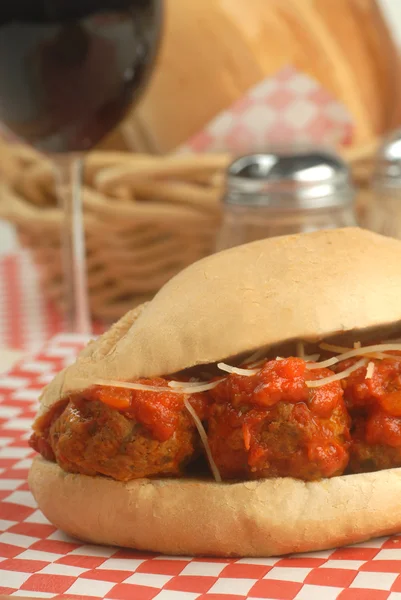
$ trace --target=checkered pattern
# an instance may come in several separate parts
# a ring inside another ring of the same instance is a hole
[[[64,325],[62,316],[51,302],[46,299],[41,289],[37,271],[28,252],[20,250],[0,258],[0,348],[6,348],[34,352],[41,348],[50,339],[63,330]],[[94,328],[96,333],[101,333],[104,329],[103,324],[95,323]]]
[[[61,596],[77,600],[104,598],[118,600],[253,600],[261,599],[306,600],[401,600],[401,536],[379,539],[346,548],[281,558],[259,559],[196,559],[189,557],[168,557],[106,547],[91,546],[70,538],[51,525],[37,509],[26,482],[32,453],[27,444],[31,422],[37,407],[37,398],[43,385],[51,379],[55,372],[71,361],[86,339],[63,335],[56,338],[37,356],[16,366],[10,373],[0,378],[0,593],[50,598]]]
[[[30,256],[25,250],[3,256],[0,261],[0,346],[19,350],[36,351],[47,341],[57,333],[61,331],[63,325],[61,317],[55,309],[43,296],[40,289],[40,284]]]
[[[205,128],[186,143],[180,151],[210,152],[230,150],[234,152],[245,153],[252,151],[264,151],[269,145],[278,143],[330,145],[347,144],[352,142],[353,128],[351,116],[344,105],[338,102],[312,78],[299,72],[293,67],[287,67],[278,72],[275,77],[270,77],[249,90],[247,94],[232,106],[214,118]]]

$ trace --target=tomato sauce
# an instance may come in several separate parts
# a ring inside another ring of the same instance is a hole
[[[67,402],[61,402],[52,406],[49,411],[36,419],[33,429],[34,430],[29,440],[29,445],[37,452],[43,456],[46,460],[55,461],[54,453],[49,442],[49,431],[52,423],[61,415],[65,408]]]
[[[221,384],[210,392],[216,402],[229,403],[235,407],[246,405],[255,408],[269,408],[280,402],[296,403],[301,402],[307,403],[312,413],[320,417],[328,417],[342,399],[343,392],[338,382],[333,382],[317,388],[307,388],[306,380],[313,380],[325,378],[334,374],[328,369],[320,369],[308,370],[306,362],[300,358],[285,358],[285,359],[267,361],[257,374],[250,376],[233,374],[223,380]]]
[[[180,416],[187,412],[184,406],[185,395],[171,392],[160,392],[133,390],[111,387],[95,386],[85,396],[89,399],[95,399],[121,411],[127,416],[135,420],[147,428],[155,439],[162,442],[172,437],[178,427]],[[197,394],[189,397],[189,401],[201,419],[205,418],[208,405],[208,400],[206,394]],[[167,387],[168,381],[162,378],[140,379],[137,383],[154,387]]]
[[[368,445],[388,445],[394,447],[401,447],[401,356],[396,358],[379,360],[371,359],[374,364],[372,378],[366,379],[366,367],[362,367],[353,373],[346,379],[342,381],[346,405],[353,418],[355,428],[358,432],[358,437],[363,439]],[[357,359],[351,359],[340,364],[337,369],[339,371],[343,370],[355,363]],[[365,424],[364,429],[356,425],[362,420]]]

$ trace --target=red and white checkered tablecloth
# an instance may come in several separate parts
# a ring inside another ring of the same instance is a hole
[[[29,352],[34,352],[41,348],[48,340],[64,330],[63,316],[51,302],[43,294],[37,269],[33,263],[31,255],[27,251],[19,250],[19,251],[5,255],[0,258],[0,349],[4,348]],[[99,323],[94,323],[94,333],[101,334],[105,327]]]
[[[61,335],[49,342],[42,352],[16,366],[0,379],[0,594],[5,594],[48,598],[59,597],[75,599],[154,600],[336,600],[401,600],[401,536],[378,539],[350,547],[289,557],[262,559],[205,559],[186,557],[161,556],[114,548],[93,546],[71,539],[49,523],[37,508],[27,486],[27,475],[33,453],[27,445],[32,420],[37,408],[37,399],[43,385],[51,379],[54,373],[73,359],[85,340],[76,336]]]
[[[351,145],[354,133],[354,123],[348,109],[314,79],[290,64],[250,88],[243,96],[216,116],[200,131],[179,148],[179,152],[214,152],[229,151],[242,154],[247,152],[264,151],[270,146],[277,144],[298,145],[313,145],[331,147]]]
[[[19,350],[34,351],[42,347],[45,342],[63,329],[62,317],[51,303],[46,300],[41,290],[37,271],[28,252],[24,251],[18,251],[1,257],[0,262],[0,348],[9,348]]]

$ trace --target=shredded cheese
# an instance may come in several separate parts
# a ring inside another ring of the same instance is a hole
[[[210,390],[219,385],[224,378],[220,378],[213,382],[196,382],[198,383],[175,381],[174,380],[167,382],[171,392],[172,391],[185,390],[184,394],[185,393],[193,393]]]
[[[302,358],[307,362],[314,362],[319,360],[320,356],[320,354],[315,354],[311,355],[306,355]],[[263,359],[258,361],[254,363],[246,365],[250,368],[260,367],[268,360],[265,358]],[[273,360],[280,361],[284,360],[284,357],[278,356],[276,356],[275,359],[270,359]]]
[[[217,367],[221,370],[231,374],[235,374],[249,377],[254,375],[258,373],[260,369],[244,369],[231,366],[221,362],[217,364]]]
[[[312,388],[320,387],[336,381],[342,380],[358,369],[367,364],[367,359],[363,358],[353,365],[347,369],[341,372],[325,378],[319,380],[307,381],[306,382],[307,387]]]
[[[263,362],[266,353],[265,349],[260,349],[256,351],[246,359],[244,360],[242,364],[245,365],[250,366],[251,363],[256,363]]]
[[[303,342],[298,342],[296,345],[296,353],[297,357],[302,359],[306,361],[307,362],[313,362],[319,359],[320,355],[318,354],[309,355],[305,354],[305,346]]]
[[[193,408],[189,402],[187,398],[184,398],[184,404],[192,418],[198,431],[201,440],[205,449],[209,464],[216,482],[221,483],[222,479],[220,473],[216,464],[213,458],[208,439],[206,432],[201,421]]]
[[[377,352],[373,353],[367,353],[366,356],[370,358],[383,359],[388,358],[393,359],[397,358],[393,355],[391,355],[384,353],[380,352]]]
[[[323,350],[337,353],[338,356],[330,358],[324,361],[318,362],[320,355],[305,356],[304,351],[304,344],[300,341],[297,345],[297,350],[307,362],[306,368],[310,370],[330,367],[348,359],[360,356],[365,357],[356,364],[340,373],[324,379],[307,382],[308,387],[315,387],[344,378],[358,368],[362,363],[366,364],[369,358],[385,359],[383,358],[393,359],[398,358],[385,352],[401,351],[401,342],[395,342],[361,347],[360,342],[356,342],[353,349],[322,343],[319,347]],[[186,395],[200,393],[213,389],[223,381],[224,377],[212,382],[204,382],[193,379],[189,382],[175,381],[168,381],[168,387],[161,387],[132,382],[98,379],[93,383],[97,385],[142,391],[159,392],[168,392]],[[221,362],[216,366],[227,373],[233,373],[245,376],[251,376],[257,374],[260,370],[250,368],[244,369],[231,366]],[[369,379],[373,376],[374,364],[370,360],[365,377]],[[267,359],[263,358],[249,365],[256,367],[262,365]],[[260,356],[260,352],[254,354],[248,360],[255,358],[257,354]],[[283,357],[277,356],[275,360],[283,360]]]
[[[172,391],[187,394],[191,394],[203,392],[210,390],[214,388],[221,383],[221,379],[212,382],[206,383],[199,383],[179,382],[171,381],[168,383],[170,391]]]
[[[256,367],[260,367],[265,363],[267,359],[265,358],[260,360],[259,360],[253,363],[246,364],[249,369],[252,369]]]
[[[125,382],[110,380],[103,380],[99,379],[94,382],[95,385],[99,385],[107,387],[115,387],[125,389],[130,389],[140,391],[165,392],[176,393],[188,395],[205,391],[212,389],[220,383],[220,380],[214,382],[202,384],[192,384],[188,382],[176,382],[170,381],[167,387],[150,386],[150,385],[129,382]]]
[[[365,379],[370,379],[372,378],[374,373],[375,365],[373,362],[369,362],[367,366],[366,375],[365,374]]]
[[[323,350],[331,352],[338,354],[343,354],[352,351],[352,348],[337,346],[325,343],[323,343],[318,346]],[[389,355],[382,352],[367,353],[367,351],[366,356],[370,356],[373,358],[381,359],[388,358],[392,359],[396,358],[393,355]],[[362,347],[360,342],[354,342],[354,349],[358,349]],[[381,347],[383,345],[378,343],[377,347]],[[393,340],[394,344],[398,340]]]
[[[401,351],[401,343],[395,343],[391,344],[379,344],[355,349],[344,352],[339,356],[328,359],[318,363],[311,363],[307,365],[307,369],[327,368],[345,360],[358,356],[371,356],[375,353],[382,351]],[[389,355],[385,357],[396,358],[393,356]],[[377,354],[374,356],[378,357]]]
[[[348,352],[352,350],[352,348],[349,348],[330,344],[324,343],[319,344],[319,348],[326,351],[335,353],[340,354]]]

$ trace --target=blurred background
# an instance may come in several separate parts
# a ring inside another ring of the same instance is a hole
[[[397,0],[217,0],[165,0],[160,48],[155,40],[148,54],[157,55],[141,85],[141,94],[124,96],[124,109],[132,102],[124,120],[114,105],[96,117],[97,130],[81,127],[79,137],[39,136],[38,122],[18,123],[18,110],[3,103],[8,74],[18,69],[18,57],[0,61],[0,119],[4,124],[0,144],[0,348],[12,354],[32,350],[65,327],[66,277],[77,277],[88,301],[93,332],[98,333],[132,307],[152,297],[169,278],[195,260],[223,248],[270,235],[357,224],[401,238],[401,3]],[[96,41],[85,50],[91,77],[79,99],[94,112],[96,101],[90,91],[115,89],[117,71],[130,42],[120,43],[127,26],[96,17]],[[52,151],[80,150],[84,165],[81,184],[82,211],[79,203],[71,206],[68,222],[54,178]],[[75,118],[82,108],[71,109],[82,81],[59,70],[56,63],[43,63],[52,76],[45,93],[57,93],[50,108],[58,118]],[[19,104],[28,106],[36,92],[36,87],[19,81]],[[62,261],[62,240],[70,235],[72,275]],[[67,35],[63,51],[68,53],[72,40]],[[78,240],[82,225],[86,251]],[[141,45],[136,38],[136,53],[145,52]],[[107,69],[94,69],[100,61]],[[119,40],[119,53],[112,47]],[[49,127],[45,118],[39,127]],[[125,68],[124,78],[133,74]]]
[[[395,38],[400,45],[401,42],[401,5],[394,0],[380,0],[380,3]]]

